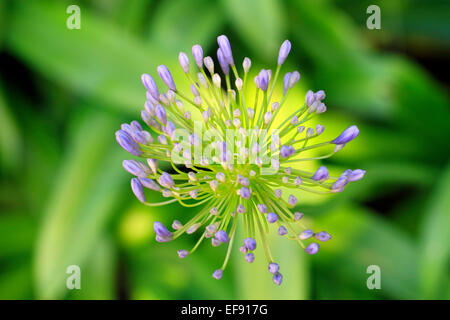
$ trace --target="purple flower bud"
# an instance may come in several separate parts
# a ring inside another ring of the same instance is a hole
[[[165,125],[167,122],[166,110],[165,109],[162,105],[158,104],[155,108],[155,114],[157,118],[161,123]]]
[[[249,189],[245,187],[241,187],[240,192],[240,196],[245,199],[249,199],[251,195]]]
[[[291,49],[291,44],[289,40],[285,40],[282,44],[279,51],[278,61],[278,65],[282,65],[285,61]]]
[[[267,211],[267,206],[264,204],[258,204],[257,207],[260,213],[265,214]]]
[[[283,94],[285,95],[289,88],[289,81],[292,73],[291,72],[287,72],[289,73],[286,73],[283,79]]]
[[[141,79],[144,85],[152,97],[157,101],[159,101],[159,93],[158,89],[154,80],[151,76],[147,74],[143,74],[141,77]]]
[[[277,221],[278,219],[278,215],[272,212],[271,212],[267,213],[267,214],[266,218],[269,223],[273,223]]]
[[[290,156],[290,151],[288,146],[283,145],[280,149],[280,154],[282,158],[286,158]]]
[[[298,200],[297,199],[294,195],[289,195],[288,199],[288,203],[293,207],[296,205]]]
[[[144,192],[143,187],[141,183],[138,178],[132,178],[131,181],[131,187],[133,192],[138,199],[140,201],[144,203],[146,201]]]
[[[294,147],[292,145],[288,147],[289,156],[293,155],[293,153],[294,155],[296,151]]]
[[[194,59],[195,60],[198,67],[201,68],[202,68],[203,64],[203,51],[201,46],[197,44],[192,47],[192,52]]]
[[[242,246],[239,248],[240,252],[241,252],[245,254],[249,251],[248,250],[245,246]]]
[[[120,146],[131,154],[136,156],[140,156],[142,153],[139,146],[127,132],[123,130],[118,130],[116,133],[116,139]]]
[[[161,176],[158,179],[159,184],[164,187],[170,189],[174,187],[174,182],[171,176],[167,172],[163,172]]]
[[[337,191],[342,191],[344,187],[348,182],[348,178],[344,176],[340,176],[331,187],[332,190]]]
[[[218,280],[220,280],[222,278],[223,274],[223,270],[222,269],[218,269],[214,271],[212,275],[212,277]]]
[[[152,190],[156,191],[160,191],[160,187],[156,182],[151,179],[147,178],[139,178],[140,181],[143,186]]]
[[[325,128],[323,125],[318,124],[317,126],[316,124],[316,132],[318,136],[319,134],[320,136],[321,132],[322,134]]]
[[[305,96],[305,102],[308,107],[312,105],[315,100],[315,95],[312,90],[308,90]]]
[[[263,69],[259,72],[258,77],[258,84],[260,89],[267,92],[269,80],[269,74],[266,69]]]
[[[255,250],[257,245],[255,239],[251,238],[247,238],[245,239],[244,240],[244,244],[247,249],[251,251]]]
[[[277,198],[281,198],[282,194],[282,190],[280,189],[276,189],[275,188],[274,193]]]
[[[320,90],[316,92],[315,95],[316,100],[322,101],[321,100],[325,99],[326,96],[324,91],[322,90]]]
[[[154,222],[154,230],[157,236],[158,236],[163,239],[171,240],[172,238],[172,234],[162,223],[158,222]]]
[[[295,212],[294,215],[294,219],[297,221],[301,220],[303,218],[304,214],[305,213]]]
[[[236,211],[239,213],[245,213],[246,211],[245,207],[241,204],[240,203],[237,207]]]
[[[273,262],[271,263],[269,263],[268,269],[270,273],[275,274],[279,271],[280,268],[278,264]]]
[[[249,263],[253,263],[255,258],[253,253],[249,253],[245,255],[245,260]]]
[[[222,52],[225,59],[229,65],[234,65],[234,62],[231,49],[230,43],[228,39],[225,35],[220,35],[217,39],[217,40],[219,47]]]
[[[299,239],[304,240],[305,240],[312,237],[314,234],[313,230],[309,229],[303,231],[298,235]]]
[[[302,180],[298,175],[294,180],[295,185],[299,186],[300,185],[301,185],[303,181]]]
[[[171,74],[168,68],[164,65],[161,65],[157,67],[157,71],[161,78],[168,88],[174,91],[177,91]]]
[[[280,273],[275,273],[273,276],[273,282],[278,285],[281,285],[283,277],[282,276]]]
[[[300,77],[300,73],[297,71],[293,71],[289,79],[289,88],[293,88],[295,84],[299,81]]]
[[[323,242],[325,242],[331,239],[332,238],[330,234],[329,233],[325,231],[322,231],[317,233],[313,236],[317,239]]]
[[[158,235],[156,235],[156,241],[161,243],[168,242],[172,240],[171,238],[165,238]]]
[[[182,68],[185,73],[189,73],[189,59],[188,57],[184,52],[180,52],[179,55],[178,59],[180,64]]]
[[[224,230],[220,230],[215,233],[215,238],[221,242],[225,242],[224,243],[229,241],[229,238],[227,234]]]
[[[143,129],[139,122],[135,120],[134,119],[131,123],[131,127],[135,130],[137,130],[142,131]]]
[[[288,233],[286,227],[282,226],[280,226],[278,230],[278,234],[281,236],[286,235]]]
[[[358,169],[354,170],[348,170],[342,174],[344,175],[342,176],[346,176],[349,182],[350,181],[355,181],[359,180],[363,178],[366,172],[366,171],[361,169]]]
[[[221,49],[219,48],[217,51],[217,57],[222,70],[225,75],[229,74],[229,65],[226,59],[223,54]]]
[[[178,230],[182,228],[183,226],[181,222],[177,220],[174,220],[172,224],[172,228],[175,230]]]
[[[180,258],[184,258],[190,253],[186,250],[178,250],[177,253]]]
[[[359,129],[357,128],[358,127],[354,125],[352,126],[351,126],[342,132],[338,137],[331,141],[331,143],[338,144],[345,144],[349,142],[355,138],[359,135]]]
[[[216,239],[217,238],[212,238],[211,240],[212,246],[216,247],[220,245],[222,242]]]
[[[148,174],[148,170],[144,164],[140,162],[133,160],[124,160],[122,163],[125,170],[134,175],[138,177],[146,177]]]
[[[311,243],[305,248],[305,252],[312,255],[317,253],[319,250],[319,245],[316,243]]]
[[[143,131],[139,131],[135,130],[133,133],[132,137],[133,137],[135,141],[141,144],[146,145],[154,141],[153,140],[153,139],[149,132],[144,130]]]
[[[323,181],[328,179],[329,175],[327,168],[324,166],[320,166],[322,167],[319,167],[312,177],[313,180],[318,181]]]
[[[249,70],[251,66],[251,61],[247,56],[243,61],[243,65],[244,73],[248,73]]]

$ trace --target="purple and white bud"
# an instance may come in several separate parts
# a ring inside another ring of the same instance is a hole
[[[278,159],[274,158],[272,158],[271,161],[271,168],[277,171],[279,170],[280,166],[280,161]]]
[[[303,126],[298,126],[297,128],[297,132],[300,134],[301,133],[305,130],[305,127]]]
[[[217,216],[218,214],[218,208],[216,207],[212,207],[209,211],[211,215]]]
[[[156,174],[157,172],[158,164],[156,159],[147,158],[147,163],[151,170],[153,174]]]
[[[155,114],[160,123],[161,123],[164,125],[166,125],[167,121],[166,111],[164,107],[162,105],[158,104],[155,108]]]
[[[219,48],[217,51],[217,57],[222,70],[224,74],[228,75],[229,73],[229,65],[221,49]]]
[[[313,136],[315,132],[313,128],[308,128],[306,131],[306,137],[308,138]]]
[[[140,201],[144,203],[145,203],[146,200],[142,184],[141,183],[138,178],[132,178],[131,181],[131,187],[133,192],[138,199]]]
[[[284,146],[281,146],[280,150],[280,154],[282,158],[286,158],[290,156],[290,151],[288,146],[282,145]]]
[[[223,270],[222,269],[218,269],[214,271],[212,275],[212,277],[218,280],[220,280],[222,278],[223,274]]]
[[[313,236],[318,240],[319,240],[323,242],[325,242],[331,239],[332,237],[329,233],[325,231],[322,231],[317,233]]]
[[[269,111],[267,112],[266,112],[264,116],[264,120],[265,124],[267,124],[271,121],[272,117],[272,113]]]
[[[312,255],[317,253],[319,250],[319,245],[316,243],[311,243],[305,248],[305,252]]]
[[[290,78],[292,74],[293,73],[289,72],[288,73],[287,72],[283,78],[283,94],[285,95],[289,89],[290,88],[289,86]]]
[[[189,194],[192,199],[196,199],[198,196],[198,190],[196,189],[194,190],[189,191]]]
[[[245,256],[245,260],[249,263],[253,263],[255,259],[254,254],[252,253],[247,253]]]
[[[244,240],[244,244],[247,249],[251,251],[255,250],[257,245],[256,241],[254,240],[256,239],[251,238],[247,238],[245,239]]]
[[[264,204],[258,204],[257,207],[259,212],[263,214],[267,213],[267,206]]]
[[[282,44],[279,50],[278,61],[278,65],[282,65],[285,61],[291,49],[291,44],[289,40],[285,40]]]
[[[304,213],[299,212],[295,212],[294,215],[294,220],[297,221],[301,220],[303,218],[304,214]]]
[[[203,66],[203,50],[201,46],[197,44],[192,47],[192,52],[194,59],[196,62],[197,66],[201,69]]]
[[[181,222],[177,220],[174,220],[172,224],[172,228],[175,230],[178,230],[182,228],[183,226]]]
[[[320,90],[316,92],[315,95],[316,100],[322,101],[321,100],[325,99],[326,95],[324,91],[325,90]]]
[[[283,278],[281,274],[277,272],[277,273],[274,274],[272,280],[273,278],[273,282],[277,285],[281,285],[282,281]]]
[[[141,77],[142,82],[150,94],[152,98],[156,100],[157,101],[159,101],[159,92],[156,83],[153,78],[149,75],[147,74],[143,74]]]
[[[316,113],[319,114],[324,113],[327,109],[325,104],[324,103],[320,103],[316,110]]]
[[[138,177],[147,177],[148,173],[148,169],[143,163],[133,160],[123,160],[122,164],[125,170],[134,175]]]
[[[220,230],[215,233],[215,238],[221,242],[225,243],[229,241],[229,238],[227,234],[224,230]]]
[[[194,223],[193,225],[189,227],[186,231],[187,234],[191,234],[197,231],[198,229],[201,225],[201,223]]]
[[[217,180],[213,180],[209,182],[210,187],[214,192],[217,191],[218,186],[218,182]]]
[[[359,135],[359,130],[356,125],[352,125],[354,126],[351,126],[342,132],[338,137],[331,141],[331,143],[336,144],[345,144],[349,142],[355,138]]]
[[[276,189],[274,190],[274,194],[277,198],[281,198],[282,196],[282,190],[280,189]]]
[[[174,182],[171,176],[167,172],[163,172],[161,176],[158,179],[159,184],[164,187],[170,189],[174,187]]]
[[[249,118],[249,119],[253,119],[255,112],[253,108],[248,108],[247,110],[247,114]]]
[[[302,231],[298,236],[299,239],[304,240],[311,238],[314,234],[313,230],[309,229]]]
[[[288,200],[289,205],[293,207],[295,207],[295,205],[296,205],[298,201],[296,197],[293,195],[289,195]]]
[[[222,182],[225,182],[225,174],[222,172],[218,172],[216,175],[216,179]]]
[[[241,197],[241,198],[245,199],[249,199],[251,195],[250,190],[247,188],[243,186],[240,190],[239,193]]]
[[[267,214],[266,218],[269,223],[273,223],[277,221],[278,219],[278,215],[272,212],[271,212],[267,213]]]
[[[234,62],[231,49],[230,43],[228,39],[225,35],[220,35],[217,39],[218,44],[220,49],[223,53],[223,55],[228,65],[234,65]]]
[[[278,264],[273,262],[272,262],[270,263],[269,264],[268,269],[270,273],[275,274],[279,271],[280,268]]]
[[[249,69],[250,71],[251,64],[251,60],[247,57],[245,57],[243,61],[243,65],[244,73],[248,73]]]
[[[359,180],[363,178],[366,172],[366,171],[361,169],[358,169],[354,170],[347,170],[341,175],[347,177],[348,181],[355,181]]]
[[[118,130],[115,135],[116,135],[116,139],[120,146],[131,154],[136,156],[140,156],[142,153],[139,146],[136,142],[131,136],[130,134],[123,130]]]
[[[312,90],[308,90],[305,96],[305,104],[309,107],[313,104],[316,98],[314,92]]]
[[[344,176],[341,176],[335,181],[331,187],[331,190],[337,192],[338,192],[342,191],[345,186],[348,182],[348,178]]]
[[[162,135],[159,135],[157,138],[158,142],[163,145],[167,145],[168,144],[166,136]]]
[[[302,184],[303,181],[302,180],[298,175],[294,180],[294,184],[298,186]]]
[[[297,71],[293,71],[289,79],[289,88],[293,88],[295,84],[299,81],[300,77],[300,73]]]
[[[245,213],[246,211],[245,207],[241,204],[240,204],[237,206],[237,210],[236,208],[237,213]]]
[[[156,191],[160,191],[161,188],[160,187],[156,182],[151,179],[147,178],[139,178],[140,181],[143,186],[149,189]]]
[[[264,69],[263,69],[259,72],[258,77],[258,86],[261,90],[266,91],[267,91],[269,82],[269,73]]]
[[[298,123],[298,118],[297,116],[293,116],[291,120],[291,124],[294,126],[296,126]]]
[[[171,240],[173,235],[172,234],[162,223],[158,222],[154,222],[154,223],[153,227],[156,234],[158,236],[162,239]]]
[[[317,124],[316,127],[316,131],[317,135],[318,135],[322,134],[325,128],[323,125]]]
[[[213,59],[209,56],[208,56],[204,58],[204,64],[212,76],[213,73],[214,75],[214,64]]]
[[[187,55],[183,52],[180,52],[179,55],[178,59],[181,66],[183,70],[186,74],[189,73],[189,59]]]
[[[216,239],[217,238],[212,238],[211,241],[212,246],[214,247],[218,247],[222,242]]]
[[[278,234],[281,236],[286,235],[288,233],[286,227],[282,226],[280,226],[278,230]]]
[[[312,177],[313,180],[318,181],[324,181],[328,179],[329,178],[329,174],[328,169],[324,166],[320,166],[322,167],[319,167]]]
[[[185,250],[178,250],[177,253],[180,259],[181,258],[185,258],[188,254],[189,256],[189,251]]]
[[[157,67],[157,71],[161,78],[168,88],[176,92],[177,90],[175,85],[171,74],[168,68],[164,65],[161,65]]]
[[[245,254],[249,251],[248,250],[245,246],[242,246],[239,248],[240,252],[241,252]]]

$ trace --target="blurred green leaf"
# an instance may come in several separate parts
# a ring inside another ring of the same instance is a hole
[[[0,259],[14,258],[18,255],[23,255],[25,254],[30,255],[32,250],[37,228],[36,227],[36,222],[27,215],[17,213],[17,212],[3,212],[0,216]]]
[[[37,297],[52,299],[61,297],[65,287],[65,269],[72,264],[76,264],[82,267],[88,254],[93,246],[121,198],[119,196],[124,175],[120,162],[124,154],[114,142],[114,130],[118,121],[104,112],[96,111],[90,108],[76,131],[72,141],[68,142],[67,147],[69,151],[65,158],[64,163],[57,177],[53,194],[48,203],[38,241],[35,274]]]
[[[244,1],[236,0],[221,1],[224,8],[230,17],[230,22],[231,26],[239,36],[243,44],[247,45],[249,50],[253,50],[258,52],[259,56],[267,60],[273,61],[277,57],[278,51],[286,32],[286,28],[283,22],[284,16],[284,10],[282,2],[274,0],[248,0]]]
[[[420,251],[420,257],[419,261],[421,286],[421,293],[425,299],[436,299],[443,298],[444,290],[449,287],[450,282],[448,281],[449,271],[448,267],[450,251],[450,234],[448,229],[450,225],[450,165],[446,169],[441,175],[430,200],[429,205],[424,214],[423,220],[421,224]]]
[[[154,44],[159,44],[158,47],[164,52],[171,52],[176,53],[183,51],[190,55],[191,47],[195,44],[201,44],[206,54],[206,52],[214,42],[215,38],[225,23],[225,16],[217,13],[221,10],[217,2],[206,0],[187,0],[182,1],[164,1],[158,7],[149,26],[150,30],[149,43]],[[176,61],[177,55],[173,54],[173,60]],[[191,64],[195,64],[193,59]]]
[[[0,81],[0,166],[7,171],[12,170],[16,170],[21,161],[20,157],[23,147],[21,133],[19,128],[9,107],[6,103],[3,93],[2,83]]]

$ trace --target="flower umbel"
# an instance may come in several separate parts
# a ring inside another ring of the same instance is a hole
[[[176,252],[180,258],[185,258],[192,254],[205,239],[210,239],[213,246],[227,245],[227,251],[223,264],[211,274],[215,279],[221,279],[228,262],[235,237],[237,225],[241,223],[246,237],[239,249],[250,264],[255,260],[254,250],[259,246],[263,247],[268,263],[268,269],[275,284],[280,285],[283,279],[279,264],[274,261],[268,242],[269,223],[275,225],[278,235],[297,242],[309,254],[316,254],[320,248],[318,242],[327,242],[333,237],[325,231],[316,232],[302,225],[303,213],[291,211],[300,202],[293,194],[283,193],[281,187],[323,194],[341,192],[349,182],[360,180],[365,174],[364,169],[346,170],[339,176],[331,176],[325,166],[321,166],[314,172],[299,170],[296,165],[303,162],[329,158],[359,135],[357,126],[350,126],[333,140],[316,143],[316,139],[324,132],[325,126],[305,127],[309,120],[326,111],[324,90],[308,91],[305,97],[305,102],[288,117],[280,117],[279,112],[285,103],[291,89],[300,79],[300,73],[296,71],[287,72],[282,78],[283,94],[279,101],[274,101],[273,93],[281,68],[291,51],[291,43],[285,39],[279,50],[275,72],[265,69],[260,70],[252,83],[248,78],[251,62],[250,58],[245,58],[242,63],[243,75],[238,72],[228,38],[222,34],[218,39],[217,61],[224,76],[218,74],[211,56],[204,57],[202,47],[197,44],[192,47],[193,64],[186,53],[181,52],[177,58],[188,81],[191,93],[182,92],[175,82],[169,69],[163,65],[157,66],[157,72],[169,90],[161,94],[152,76],[145,74],[141,78],[147,91],[145,107],[140,116],[152,131],[144,130],[136,120],[122,126],[116,133],[117,142],[129,153],[147,161],[124,160],[123,167],[134,176],[131,180],[131,187],[138,200],[149,206],[160,206],[176,202],[186,207],[203,206],[193,218],[173,221],[171,231],[160,222],[155,222],[154,229],[157,242],[166,242],[174,240],[183,234],[199,234],[198,243],[191,249],[181,249]],[[330,153],[324,156],[310,158],[303,156],[305,152],[317,148],[331,148]],[[148,203],[146,195],[150,189],[168,200],[156,203]],[[245,89],[252,85],[256,86],[254,98],[244,95]],[[159,167],[163,162],[169,170],[164,171]]]

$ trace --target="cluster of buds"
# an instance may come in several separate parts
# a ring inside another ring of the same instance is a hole
[[[151,130],[145,130],[137,120],[123,125],[116,133],[117,142],[131,154],[146,161],[124,160],[123,167],[134,176],[131,180],[131,187],[138,200],[149,206],[160,206],[176,202],[186,207],[202,206],[197,214],[183,223],[176,219],[172,224],[172,232],[160,222],[153,223],[157,242],[170,242],[183,234],[199,234],[197,242],[191,250],[178,250],[179,257],[184,258],[193,253],[206,238],[215,247],[222,245],[228,246],[223,263],[212,275],[217,279],[221,278],[228,262],[238,224],[244,229],[245,238],[240,248],[247,262],[252,263],[255,259],[254,251],[258,243],[263,246],[268,263],[268,269],[275,284],[281,284],[282,278],[279,265],[274,261],[267,239],[270,225],[276,225],[278,235],[297,242],[309,254],[317,254],[320,242],[331,240],[331,235],[325,231],[316,232],[304,226],[302,222],[303,213],[295,211],[298,200],[293,194],[284,195],[281,188],[296,189],[322,194],[342,192],[347,183],[361,179],[366,172],[360,169],[344,171],[339,177],[331,176],[324,165],[313,172],[298,169],[298,163],[331,157],[359,134],[357,126],[350,126],[332,141],[315,142],[325,129],[322,125],[307,127],[308,121],[326,111],[324,91],[307,91],[303,105],[286,118],[279,116],[279,110],[283,108],[290,91],[300,79],[299,71],[287,72],[283,78],[283,93],[279,101],[275,101],[273,94],[280,71],[291,49],[291,43],[287,40],[281,45],[275,70],[261,69],[253,80],[256,87],[254,98],[246,96],[247,87],[253,84],[248,79],[251,62],[249,58],[242,59],[243,76],[237,71],[228,37],[221,35],[218,39],[217,60],[223,75],[219,74],[212,58],[204,55],[200,44],[192,47],[193,64],[186,53],[179,53],[179,63],[189,83],[191,93],[182,92],[177,87],[168,68],[161,64],[156,70],[169,91],[161,93],[152,77],[146,73],[141,78],[147,91],[145,106],[141,113],[142,120]],[[304,152],[317,148],[331,148],[328,154],[314,158],[303,157]],[[166,199],[156,203],[148,202],[146,194],[149,190],[159,193]],[[165,171],[161,170],[160,162],[166,163]]]

